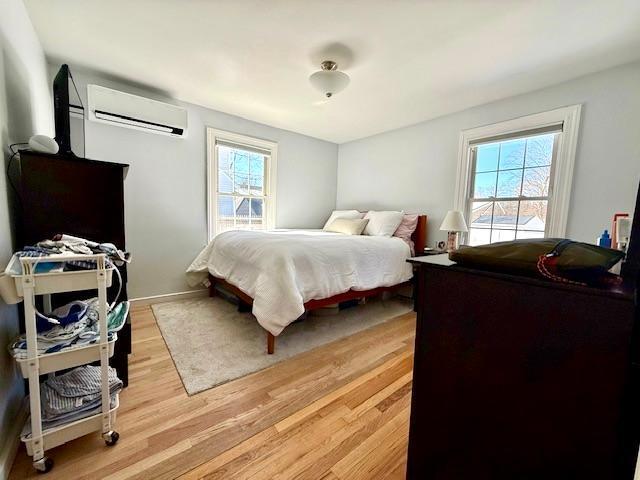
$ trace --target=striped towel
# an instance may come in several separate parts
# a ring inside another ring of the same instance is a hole
[[[57,417],[68,414],[83,407],[87,408],[88,404],[99,404],[101,400],[101,376],[100,367],[88,365],[76,368],[62,375],[51,378],[42,383],[41,390],[42,416],[44,420],[53,420]],[[114,369],[109,366],[109,386],[110,394],[113,395],[121,390],[123,385],[122,381],[118,378]]]

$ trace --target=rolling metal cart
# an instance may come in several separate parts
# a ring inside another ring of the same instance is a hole
[[[108,263],[105,254],[59,254],[39,257],[13,258],[21,263],[22,275],[12,275],[15,282],[16,294],[24,300],[27,359],[17,359],[24,379],[28,379],[30,415],[21,438],[29,455],[33,457],[33,466],[38,471],[47,473],[53,466],[53,460],[45,455],[45,451],[91,432],[100,432],[107,446],[115,445],[120,435],[113,429],[118,405],[117,395],[112,409],[108,376],[109,358],[113,353],[117,336],[115,331],[109,341],[107,316],[108,312],[107,289],[111,285],[114,266]],[[56,293],[98,289],[99,339],[97,343],[48,354],[38,354],[37,341],[35,297],[43,294],[45,309],[50,308],[50,295]],[[57,371],[67,369],[100,361],[101,377],[101,412],[66,424],[44,429],[42,424],[39,375],[48,374],[52,375]],[[64,262],[68,261],[95,262],[95,269],[64,272],[35,273],[37,264],[43,262]]]

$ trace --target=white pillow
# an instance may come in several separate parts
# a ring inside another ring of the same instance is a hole
[[[363,219],[352,219],[338,218],[330,225],[324,229],[326,231],[345,234],[350,235],[361,235],[365,227],[369,220]]]
[[[382,236],[391,237],[394,233],[402,221],[404,212],[400,211],[368,211],[364,218],[369,220],[369,221],[364,230],[364,235],[377,236]]]
[[[357,210],[334,210],[329,218],[322,229],[325,230],[338,218],[353,219],[362,219],[365,215]]]

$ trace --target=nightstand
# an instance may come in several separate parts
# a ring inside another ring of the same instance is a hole
[[[426,250],[422,252],[416,252],[414,256],[417,257],[425,256],[438,255],[449,253],[445,250],[433,249],[429,250]]]
[[[429,250],[425,250],[421,252],[415,252],[414,257],[418,257],[440,255],[449,253],[445,250],[435,249],[431,249]],[[417,312],[417,278],[416,274],[417,272],[417,268],[415,264],[413,266],[414,275],[412,280],[413,284],[413,291],[414,311]]]

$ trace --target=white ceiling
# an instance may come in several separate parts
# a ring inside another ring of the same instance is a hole
[[[26,0],[28,11],[48,56],[167,91],[173,97],[267,124],[340,143],[422,121],[473,106],[528,91],[640,58],[640,0],[193,0]],[[324,59],[338,60],[339,68],[351,76],[351,83],[346,90],[327,101],[309,85],[308,77]]]

